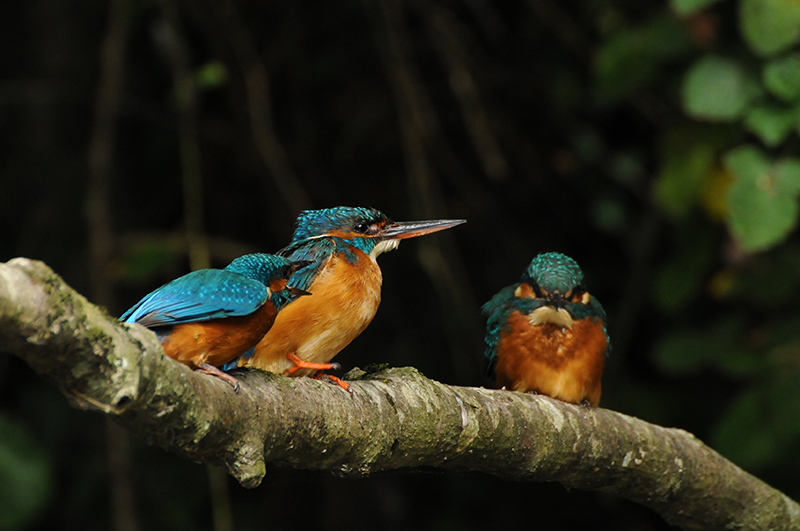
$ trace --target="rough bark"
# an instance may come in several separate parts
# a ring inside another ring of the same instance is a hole
[[[605,409],[591,410],[542,397],[502,391],[449,386],[426,378],[413,368],[389,369],[370,374],[355,369],[346,378],[351,381],[352,394],[326,383],[306,378],[290,379],[258,371],[241,372],[239,393],[221,380],[197,373],[165,357],[153,333],[137,325],[124,325],[77,294],[43,263],[18,258],[0,266],[0,350],[23,358],[35,371],[53,381],[77,407],[101,411],[149,442],[185,457],[221,466],[247,488],[259,485],[268,462],[300,468],[326,469],[340,475],[357,476],[404,467],[432,467],[455,471],[480,471],[512,480],[559,482],[570,487],[611,492],[653,508],[668,521],[685,529],[790,529],[800,527],[800,505],[728,461],[685,431],[665,428]]]

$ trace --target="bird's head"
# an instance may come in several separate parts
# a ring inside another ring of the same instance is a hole
[[[514,292],[515,297],[537,299],[543,302],[542,306],[534,312],[535,318],[542,322],[550,322],[571,328],[572,324],[571,310],[577,305],[585,307],[591,302],[591,297],[584,284],[584,275],[577,263],[571,258],[560,253],[550,252],[537,255],[524,272],[519,285]]]
[[[301,213],[297,221],[297,227],[293,236],[293,242],[305,239],[330,236],[350,240],[357,247],[374,258],[384,252],[395,249],[401,239],[407,239],[443,230],[464,223],[466,220],[438,220],[411,222],[394,222],[383,213],[373,208],[340,206],[339,207],[317,210],[308,210]]]

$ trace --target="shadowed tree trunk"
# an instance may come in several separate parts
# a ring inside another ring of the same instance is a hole
[[[391,369],[369,374],[355,369],[346,378],[351,380],[352,393],[309,378],[290,379],[254,370],[237,375],[242,386],[238,394],[222,380],[196,373],[165,357],[155,335],[138,325],[124,325],[76,293],[43,263],[17,258],[0,266],[0,349],[24,359],[35,371],[53,381],[76,407],[100,411],[149,442],[183,456],[222,467],[246,487],[256,487],[263,478],[267,462],[300,468],[324,469],[340,475],[356,476],[405,467],[434,467],[446,470],[483,472],[514,480],[559,482],[570,487],[614,493],[654,509],[668,521],[685,529],[788,529],[800,526],[800,505],[728,461],[683,430],[664,428],[605,409],[587,409],[544,397],[501,391],[450,386],[428,379],[412,368]]]

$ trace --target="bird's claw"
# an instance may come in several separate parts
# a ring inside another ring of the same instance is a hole
[[[195,371],[200,373],[207,374],[217,377],[223,380],[233,387],[234,392],[238,392],[240,387],[239,382],[236,378],[214,366],[204,362],[196,363]]]
[[[314,377],[315,379],[322,380],[340,387],[349,393],[353,393],[351,386],[346,382],[335,376],[331,375],[322,372],[318,372]]]

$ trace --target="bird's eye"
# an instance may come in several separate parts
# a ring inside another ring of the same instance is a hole
[[[544,289],[539,286],[534,286],[534,290],[539,297],[542,297],[549,298],[550,294],[547,290]]]
[[[374,235],[378,233],[380,229],[380,225],[375,222],[362,221],[357,223],[353,228],[355,232],[367,235]]]

